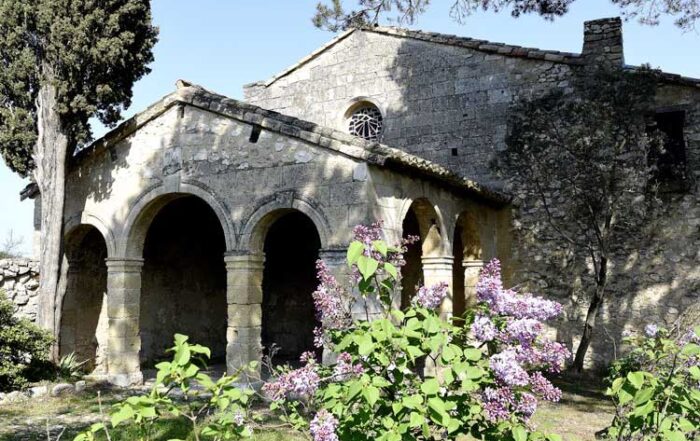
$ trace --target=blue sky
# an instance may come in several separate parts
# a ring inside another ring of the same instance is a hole
[[[183,78],[234,98],[242,98],[242,84],[267,78],[290,65],[334,36],[329,33],[315,29],[310,22],[316,0],[161,0],[153,0],[154,20],[161,30],[151,74],[141,80],[135,87],[133,105],[126,113],[127,117],[174,90],[175,80]],[[450,0],[436,0],[426,15],[420,17],[412,28],[441,32],[521,45],[580,53],[582,42],[582,27],[585,20],[620,15],[609,0],[577,0],[568,15],[550,23],[534,15],[514,19],[508,14],[477,13],[460,24],[449,18]],[[666,71],[700,78],[700,33],[682,33],[667,20],[657,27],[642,26],[633,21],[624,24],[625,61],[629,64],[649,63]],[[0,164],[0,242],[10,229],[25,239],[21,250],[27,255],[31,249],[32,221],[32,204],[28,202],[19,203],[18,193],[27,183],[11,172],[4,164]],[[98,127],[97,134],[104,134],[104,129]]]

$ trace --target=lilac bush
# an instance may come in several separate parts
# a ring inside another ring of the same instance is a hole
[[[546,338],[543,321],[557,316],[562,310],[558,303],[505,288],[502,284],[499,261],[493,260],[484,267],[477,288],[478,305],[458,320],[446,320],[437,312],[448,293],[448,283],[419,287],[407,310],[396,309],[400,295],[400,272],[407,246],[418,238],[407,238],[397,246],[388,246],[382,239],[382,223],[357,226],[348,252],[349,282],[347,286],[339,282],[324,262],[317,263],[319,285],[313,297],[321,326],[315,331],[315,343],[338,354],[336,364],[325,366],[306,354],[304,366],[295,370],[281,369],[276,378],[263,388],[267,396],[273,399],[272,407],[283,411],[283,419],[296,428],[306,432],[314,441],[356,440],[451,439],[467,434],[486,440],[557,440],[557,436],[537,433],[529,422],[537,408],[539,400],[558,401],[562,393],[542,374],[559,372],[570,355],[566,347]],[[356,306],[365,307],[365,319],[353,318],[352,312]],[[370,305],[379,305],[381,314],[369,310]]]

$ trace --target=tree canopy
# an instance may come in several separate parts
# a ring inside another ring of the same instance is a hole
[[[412,24],[417,16],[425,12],[431,4],[431,0],[353,0],[354,7],[347,9],[342,0],[330,0],[318,2],[313,22],[315,26],[335,32],[354,27],[377,24],[381,18],[386,17],[390,22]],[[642,24],[657,25],[661,17],[667,15],[673,17],[675,25],[682,29],[691,30],[700,17],[700,0],[609,0],[620,8],[621,14],[626,18],[639,20]],[[477,10],[481,9],[494,12],[509,11],[513,17],[534,13],[550,20],[569,12],[569,7],[577,0],[452,0],[450,14],[456,21],[461,21]]]
[[[0,0],[0,152],[10,168],[25,177],[34,169],[33,150],[37,140],[37,96],[41,87],[48,82],[55,86],[59,119],[64,132],[72,149],[91,140],[90,118],[95,117],[108,126],[112,126],[120,119],[122,111],[131,104],[133,84],[150,70],[147,66],[153,59],[152,48],[157,40],[157,29],[151,23],[150,1],[142,0]]]

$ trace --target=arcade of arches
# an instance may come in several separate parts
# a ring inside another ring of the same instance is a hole
[[[132,237],[137,238],[139,256],[124,258],[109,257],[102,233],[94,227],[83,224],[67,236],[66,256],[69,262],[67,292],[62,305],[60,350],[62,354],[73,352],[93,366],[95,374],[108,374],[110,382],[128,384],[140,381],[141,369],[152,366],[172,343],[173,333],[190,335],[191,340],[211,348],[213,361],[226,361],[229,370],[268,354],[276,364],[297,362],[301,353],[311,350],[321,354],[313,345],[313,330],[317,325],[311,294],[316,287],[315,262],[320,256],[339,275],[346,274],[344,249],[324,250],[316,223],[306,214],[294,209],[275,210],[260,218],[250,232],[249,251],[227,251],[227,240],[219,214],[205,201],[193,195],[177,195],[145,209],[149,217],[134,223]],[[444,231],[444,222],[436,207],[423,198],[413,202],[402,220],[401,234],[416,236],[420,239],[408,247],[403,275],[401,307],[407,306],[417,287],[443,281],[449,284],[452,295],[442,306],[442,314],[461,316],[473,300],[476,277],[482,265],[482,253],[478,224],[472,213],[463,213],[457,217],[451,235]]]

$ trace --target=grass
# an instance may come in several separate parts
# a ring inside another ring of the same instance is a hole
[[[47,418],[52,441],[66,428],[59,441],[71,441],[77,433],[100,419],[100,400],[106,413],[112,404],[124,399],[128,393],[106,389],[89,388],[83,395],[54,398],[50,397],[17,403],[0,405],[0,441],[47,441]],[[538,429],[548,433],[559,433],[565,441],[594,441],[596,432],[606,427],[611,421],[613,408],[602,392],[599,379],[587,379],[567,380],[558,380],[558,385],[564,392],[560,403],[542,403],[533,420]],[[172,418],[159,421],[150,439],[164,440],[173,438],[187,440],[192,440],[189,423],[183,419]],[[252,439],[256,441],[302,441],[302,437],[292,432],[278,429],[258,431]],[[138,439],[140,434],[134,427],[124,426],[111,431],[111,441],[127,441]]]

